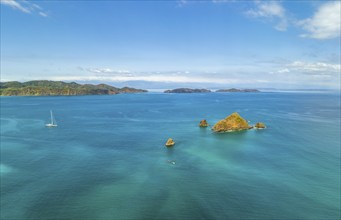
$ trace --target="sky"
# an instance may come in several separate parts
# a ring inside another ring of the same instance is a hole
[[[340,54],[341,46],[340,39],[341,1],[242,1],[236,0],[174,1],[38,1],[0,0],[1,14],[1,81],[55,80],[72,81],[83,83],[105,83],[118,86],[135,86],[149,89],[187,87],[218,88],[267,88],[290,89],[340,89]]]

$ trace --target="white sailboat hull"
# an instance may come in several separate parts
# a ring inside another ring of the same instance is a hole
[[[46,127],[57,127],[57,124],[53,116],[52,110],[50,110],[51,118],[51,123],[45,124]]]

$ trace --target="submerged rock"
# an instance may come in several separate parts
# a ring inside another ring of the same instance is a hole
[[[199,127],[208,127],[209,126],[208,122],[204,119],[205,120],[201,120],[199,124]]]
[[[265,124],[261,122],[259,122],[255,124],[254,127],[258,129],[262,129],[266,128]]]
[[[227,132],[244,130],[252,128],[252,126],[249,126],[248,122],[243,118],[236,112],[233,113],[224,119],[221,120],[214,125],[212,129],[215,132]]]
[[[170,147],[174,145],[175,143],[172,138],[169,138],[166,143],[165,146]]]
[[[175,160],[168,160],[167,162],[173,165],[177,164],[176,163]]]

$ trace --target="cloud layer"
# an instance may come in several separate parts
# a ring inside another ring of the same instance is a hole
[[[339,75],[341,70],[341,65],[339,64],[334,64],[322,62],[311,62],[299,61],[295,61],[286,65],[285,66],[285,67],[278,70],[277,73],[289,73],[294,72],[298,74],[315,75],[327,76],[330,75]]]
[[[174,83],[207,83],[224,84],[228,84],[237,83],[241,81],[237,79],[227,79],[204,77],[183,76],[161,75],[144,75],[139,75],[125,76],[119,75],[115,76],[111,75],[107,76],[100,75],[84,76],[59,76],[53,77],[50,79],[55,80],[80,81],[101,81],[116,82],[139,81],[153,82]]]

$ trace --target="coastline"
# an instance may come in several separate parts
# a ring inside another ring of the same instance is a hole
[[[203,93],[166,93],[162,92],[165,90],[155,89],[148,89],[147,88],[148,92],[139,92],[129,93],[107,94],[87,94],[81,95],[83,94],[75,95],[0,95],[0,97],[65,97],[86,96],[109,96],[133,94],[158,94],[171,95],[175,95],[177,94],[182,95],[186,94],[189,95],[193,95],[198,94],[203,95]],[[260,90],[259,94],[278,93],[299,94],[341,94],[341,90],[330,90],[326,91],[322,90],[304,91],[300,90],[268,90]],[[214,92],[213,89],[211,93],[205,93],[205,95],[220,94],[224,95],[225,94],[237,94],[246,93],[244,92]]]
[[[121,88],[102,83],[98,84],[81,84],[74,82],[53,81],[45,80],[33,80],[35,81],[20,82],[16,81],[0,82],[0,97],[13,96],[22,96],[26,97],[33,96],[74,96],[97,95],[114,95],[121,94],[148,93],[178,94],[209,93],[209,94],[218,93],[228,94],[233,93],[291,93],[340,93],[340,90],[324,89],[287,89],[265,88],[244,88],[246,87],[238,88],[233,87],[228,88],[225,86],[210,88],[185,87],[172,89],[152,88],[145,89],[129,87],[126,86]]]

